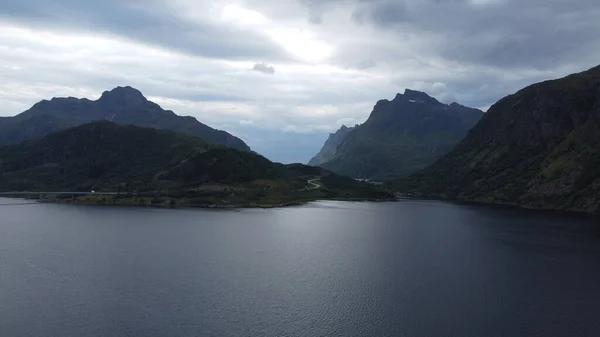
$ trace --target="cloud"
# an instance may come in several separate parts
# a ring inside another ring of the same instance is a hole
[[[392,25],[396,23],[402,22],[407,14],[406,4],[401,0],[387,0],[383,1],[361,1],[352,15],[352,19],[356,22],[360,24],[371,22],[384,26]]]
[[[316,24],[322,24],[323,22],[322,17],[319,15],[315,13],[314,13],[310,15],[309,20],[311,23]]]
[[[154,45],[162,48],[205,57],[216,58],[239,59],[266,57],[270,59],[289,60],[290,56],[282,47],[275,43],[265,34],[255,31],[194,15],[193,8],[179,7],[172,2],[157,0],[135,0],[127,1],[115,0],[93,1],[67,0],[27,0],[1,0],[0,5],[0,19],[43,30],[79,31],[102,35],[107,35],[126,40],[132,40],[140,43]],[[196,5],[210,10],[210,5],[205,1],[199,1]],[[205,10],[205,15],[211,14],[209,10]]]
[[[357,63],[355,67],[358,69],[363,70],[365,70],[373,68],[377,66],[376,62],[372,60],[368,59],[370,60],[363,60]]]
[[[255,63],[252,69],[253,71],[257,71],[262,73],[272,75],[275,73],[275,69],[274,66],[270,65],[268,65],[265,63]]]
[[[600,8],[595,0],[534,0],[526,1],[504,0],[323,0],[327,2],[342,4],[355,8],[349,15],[355,22],[373,27],[383,37],[387,31],[403,42],[411,45],[411,50],[427,58],[440,58],[446,61],[512,69],[528,67],[539,69],[549,69],[569,63],[583,64],[590,66],[597,61],[597,54],[600,49],[600,41],[596,32],[600,30]],[[306,6],[311,6],[311,11],[323,10],[319,14],[325,17],[329,12],[309,2]],[[391,34],[385,37],[390,44],[395,42]],[[377,53],[371,49],[367,49],[370,54]],[[401,50],[402,46],[397,46],[395,50]]]
[[[97,98],[103,91],[119,85],[132,85],[164,107],[240,136],[255,149],[273,159],[283,161],[300,161],[317,152],[328,135],[342,124],[352,125],[365,121],[377,100],[393,97],[406,88],[422,90],[445,102],[456,101],[467,106],[487,107],[502,97],[532,83],[587,69],[599,63],[600,47],[600,8],[595,0],[356,0],[178,0],[85,1],[75,0],[1,0],[0,5],[0,96],[0,116],[13,115],[25,110],[41,99],[62,96]],[[277,76],[260,76],[253,71],[274,74],[273,64],[277,64]]]

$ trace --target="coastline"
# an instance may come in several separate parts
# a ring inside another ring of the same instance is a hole
[[[202,203],[196,204],[183,201],[176,199],[170,199],[169,202],[152,203],[150,198],[141,201],[125,200],[121,199],[119,203],[114,200],[107,200],[97,199],[93,200],[67,199],[48,199],[42,200],[21,198],[3,197],[9,199],[19,199],[38,202],[39,203],[51,203],[69,205],[106,206],[140,207],[147,208],[182,209],[221,209],[225,210],[246,209],[268,209],[292,207],[305,205],[312,202],[323,201],[366,202],[395,202],[405,200],[425,200],[440,201],[452,203],[468,205],[501,207],[526,210],[576,214],[600,216],[600,212],[596,212],[579,209],[564,209],[548,207],[538,207],[508,202],[458,198],[430,195],[401,195],[391,198],[318,198],[302,199],[285,202],[273,203],[241,203],[231,204],[223,203],[219,204],[211,203]]]
[[[201,204],[185,203],[172,203],[128,202],[115,202],[112,200],[101,201],[103,200],[86,201],[80,200],[44,200],[3,197],[9,199],[21,199],[31,201],[29,204],[42,203],[48,203],[68,205],[128,207],[175,209],[207,209],[230,210],[253,209],[267,209],[284,208],[305,205],[312,202],[325,201],[364,202],[398,202],[404,200],[420,200],[439,201],[457,204],[479,206],[500,207],[510,209],[514,209],[549,212],[590,216],[600,216],[600,212],[595,212],[576,209],[562,209],[546,207],[537,207],[507,202],[478,200],[426,195],[402,195],[391,198],[316,198],[297,200],[279,203],[253,203],[231,204],[215,204],[205,203]]]
[[[228,204],[217,204],[169,203],[160,203],[118,202],[111,200],[102,201],[102,200],[87,201],[77,200],[35,200],[40,203],[48,203],[68,205],[101,206],[112,206],[133,207],[152,208],[175,209],[220,209],[225,210],[248,209],[270,209],[292,207],[305,205],[312,202],[325,201],[367,202],[393,202],[398,200],[398,198],[382,198],[378,199],[374,198],[317,198],[313,199],[306,199],[272,204],[264,203]]]
[[[439,196],[423,195],[413,195],[411,196],[403,196],[398,199],[421,200],[430,200],[441,201],[459,204],[482,206],[491,206],[534,211],[538,211],[562,213],[583,215],[600,216],[600,212],[588,211],[580,209],[564,209],[549,207],[539,207],[523,204],[501,201],[494,201],[475,199],[455,198]]]

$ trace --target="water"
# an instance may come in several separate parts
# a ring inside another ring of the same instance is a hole
[[[228,211],[174,210],[33,204],[3,199],[0,204],[0,336],[382,336],[600,336],[600,225],[597,218],[560,214],[450,204],[431,201],[408,201],[396,203],[361,203],[323,202],[287,209]]]

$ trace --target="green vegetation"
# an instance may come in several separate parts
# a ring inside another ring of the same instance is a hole
[[[449,151],[466,135],[468,131],[482,116],[483,112],[456,104],[445,105],[424,93],[408,90],[403,95],[399,93],[393,101],[382,100],[377,103],[367,122],[352,129],[345,128],[332,135],[318,155],[311,162],[337,173],[357,178],[366,178],[376,180],[390,180],[407,175],[424,168]]]
[[[570,160],[569,156],[565,155],[555,158],[551,158],[546,160],[545,167],[543,167],[541,173],[543,178],[550,179],[556,179],[566,168]]]
[[[465,200],[513,204],[527,207],[596,212],[600,212],[600,95],[600,66],[562,79],[535,84],[503,99],[490,108],[481,121],[455,149],[431,166],[397,183],[397,188],[407,193]]]
[[[132,126],[122,126],[106,121],[87,124],[50,134],[42,139],[0,148],[0,191],[74,191],[119,192],[114,196],[95,195],[75,198],[69,196],[57,198],[61,202],[75,202],[169,206],[275,206],[319,199],[344,198],[372,199],[389,198],[390,194],[369,184],[342,177],[323,169],[299,164],[287,165],[274,163],[255,153],[209,144],[201,139],[168,131]],[[309,180],[320,182],[315,187]]]

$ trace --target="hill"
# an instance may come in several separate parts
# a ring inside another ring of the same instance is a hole
[[[337,132],[330,134],[324,145],[318,154],[309,161],[308,165],[314,166],[318,166],[331,160],[336,156],[338,146],[343,142],[348,133],[355,129],[355,127],[347,127],[343,125]]]
[[[561,79],[548,81],[532,85],[502,99],[492,106],[483,118],[454,150],[431,166],[408,179],[403,185],[404,190],[422,194],[467,200],[514,204],[528,207],[600,212],[600,66]]]
[[[424,168],[449,151],[465,136],[468,131],[482,116],[484,112],[454,103],[447,105],[424,93],[407,89],[404,94],[398,94],[392,101],[382,100],[377,103],[367,121],[346,134],[338,145],[334,157],[319,165],[334,172],[357,178],[367,178],[379,180],[405,176],[420,169]]]
[[[165,129],[201,138],[211,143],[218,144],[243,150],[250,151],[249,147],[241,140],[224,131],[216,130],[198,121],[192,117],[181,117],[170,111],[164,110],[158,105],[146,99],[139,90],[129,87],[118,87],[112,90],[104,92],[98,100],[79,99],[71,97],[67,98],[55,98],[38,102],[30,109],[16,116],[0,119],[0,145],[15,144],[27,140],[40,138],[50,133],[70,127],[88,123],[95,121],[107,120],[123,125],[134,125],[159,129]]]
[[[0,148],[0,191],[10,192],[21,191],[95,191],[121,192],[122,197],[168,195],[173,201],[188,205],[210,204],[239,205],[265,204],[269,205],[295,201],[334,198],[373,198],[389,195],[371,186],[332,173],[323,169],[298,164],[288,165],[274,163],[256,153],[210,144],[201,139],[168,131],[134,126],[122,126],[111,122],[103,121],[83,125],[50,134],[43,138]]]

